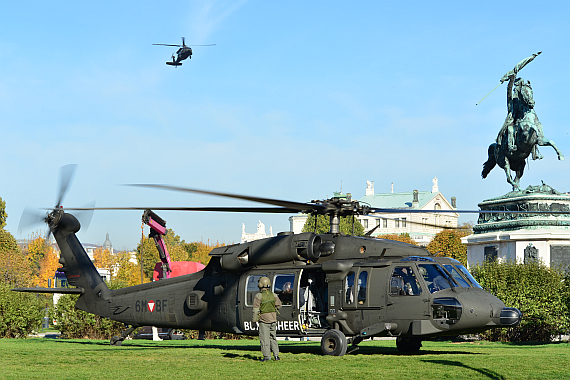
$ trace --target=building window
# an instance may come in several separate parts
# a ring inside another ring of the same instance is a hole
[[[429,219],[425,218],[422,218],[422,225],[424,229],[427,228],[427,220]]]
[[[368,229],[368,219],[361,219],[360,221],[365,230]]]
[[[497,260],[498,253],[498,249],[497,246],[487,246],[485,247],[484,248],[484,260],[488,262],[492,262]]]
[[[400,220],[399,218],[395,218],[395,228],[399,228],[400,226]]]
[[[380,226],[381,222],[381,219],[376,219],[376,226]]]
[[[406,226],[406,218],[403,218],[401,219],[402,223],[402,227],[405,228]]]
[[[383,228],[387,228],[388,226],[388,220],[384,218],[383,221]]]

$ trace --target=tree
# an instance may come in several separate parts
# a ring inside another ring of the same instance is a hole
[[[468,232],[464,230],[457,230],[445,229],[435,235],[433,239],[426,248],[427,248],[429,252],[436,256],[447,257],[453,258],[461,262],[465,267],[467,264],[467,246],[461,242],[461,237],[467,236]]]
[[[409,233],[403,233],[399,234],[390,234],[378,235],[377,238],[392,240],[408,243],[408,244],[419,245],[410,237]]]
[[[47,245],[44,238],[38,233],[32,236],[27,247],[26,257],[29,263],[32,272],[31,273],[32,277],[37,277],[39,273],[40,267],[40,263],[44,257],[48,249]]]
[[[192,258],[193,253],[197,250],[192,245],[187,243],[183,240],[171,229],[167,229],[167,231],[163,238],[170,257],[172,261],[197,261]],[[137,248],[137,257],[141,258],[141,250],[143,254],[143,272],[149,279],[152,278],[154,269],[156,263],[161,261],[154,239],[143,237]]]
[[[112,267],[115,260],[113,256],[109,250],[101,248],[97,248],[93,253],[93,263],[96,268],[105,269],[109,270],[111,272]]]
[[[113,281],[115,281],[126,286],[131,286],[140,284],[140,266],[135,263],[131,261],[131,252],[123,251],[116,254],[114,258],[114,267],[117,269],[114,273]]]
[[[190,247],[188,248],[192,250],[191,258],[190,261],[195,261],[205,265],[209,264],[210,258],[209,254],[214,248],[219,247],[225,245],[218,242],[210,244],[208,239],[207,243],[201,242],[197,242],[187,243]]]
[[[7,214],[5,210],[6,205],[0,196],[0,229],[4,229],[4,228],[6,224]]]
[[[315,232],[315,215],[309,215],[303,227],[302,232],[314,232],[318,234],[322,234],[330,232],[330,217],[323,215],[316,215],[316,223],[317,227]],[[364,228],[358,219],[354,217],[350,216],[340,217],[339,229],[341,234],[348,235],[353,235],[353,222],[354,224],[354,236],[362,236],[364,233]]]
[[[15,286],[29,286],[31,283],[31,269],[28,261],[21,251],[17,244],[16,239],[7,231],[3,229],[0,229],[0,281]]]
[[[460,225],[459,224],[458,230],[465,234],[463,235],[466,236],[473,234],[473,230],[474,224],[473,222],[466,222]]]
[[[59,262],[59,256],[51,246],[47,246],[43,257],[39,263],[39,271],[37,277],[34,278],[33,285],[37,286],[46,287],[48,286],[48,279],[53,278],[57,269],[62,265]]]

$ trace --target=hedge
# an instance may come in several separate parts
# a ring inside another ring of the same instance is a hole
[[[507,307],[515,307],[522,311],[523,316],[520,325],[513,328],[490,330],[481,335],[484,339],[494,341],[549,341],[559,334],[567,334],[570,327],[570,275],[561,268],[550,268],[540,262],[533,262],[524,264],[507,261],[502,263],[496,262],[489,262],[470,268],[471,273],[481,285],[504,302]]]
[[[41,327],[42,318],[44,316],[45,302],[44,298],[35,294],[15,292],[11,290],[12,286],[5,283],[0,283],[0,337],[5,338],[25,338]]]

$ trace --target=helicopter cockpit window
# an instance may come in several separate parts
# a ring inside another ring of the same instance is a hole
[[[274,279],[273,292],[278,295],[284,307],[285,306],[291,306],[293,303],[293,299],[295,278],[295,274],[277,274]]]
[[[393,272],[390,282],[390,295],[396,296],[401,295],[420,295],[422,292],[418,279],[415,274],[411,267],[396,267]]]
[[[450,264],[445,264],[444,267],[451,275],[452,277],[455,281],[457,283],[462,287],[470,287],[469,283],[461,276],[457,269],[456,269]]]
[[[355,273],[351,272],[347,275],[346,279],[345,290],[345,301],[346,305],[353,304],[354,300],[354,285]]]
[[[252,275],[247,278],[246,287],[246,306],[253,306],[254,297],[259,291],[258,285],[259,279],[260,278],[267,275],[261,274],[257,275]]]
[[[479,284],[478,283],[464,266],[459,264],[455,264],[455,265],[465,276],[471,283],[474,287],[481,288],[482,290],[482,286]]]
[[[358,280],[357,295],[357,300],[358,304],[364,304],[366,301],[366,290],[367,286],[368,272],[366,271],[362,271],[359,276]]]
[[[427,285],[430,292],[434,293],[441,290],[447,289],[452,287],[451,283],[453,280],[449,277],[445,271],[440,265],[434,264],[420,264],[419,269],[422,276]],[[456,286],[455,282],[453,282],[453,285]]]

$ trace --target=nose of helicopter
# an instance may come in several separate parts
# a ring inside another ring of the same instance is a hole
[[[494,319],[497,324],[502,327],[513,327],[519,325],[522,319],[522,314],[520,310],[516,308],[506,307],[501,310],[499,317],[497,322],[495,317]]]

